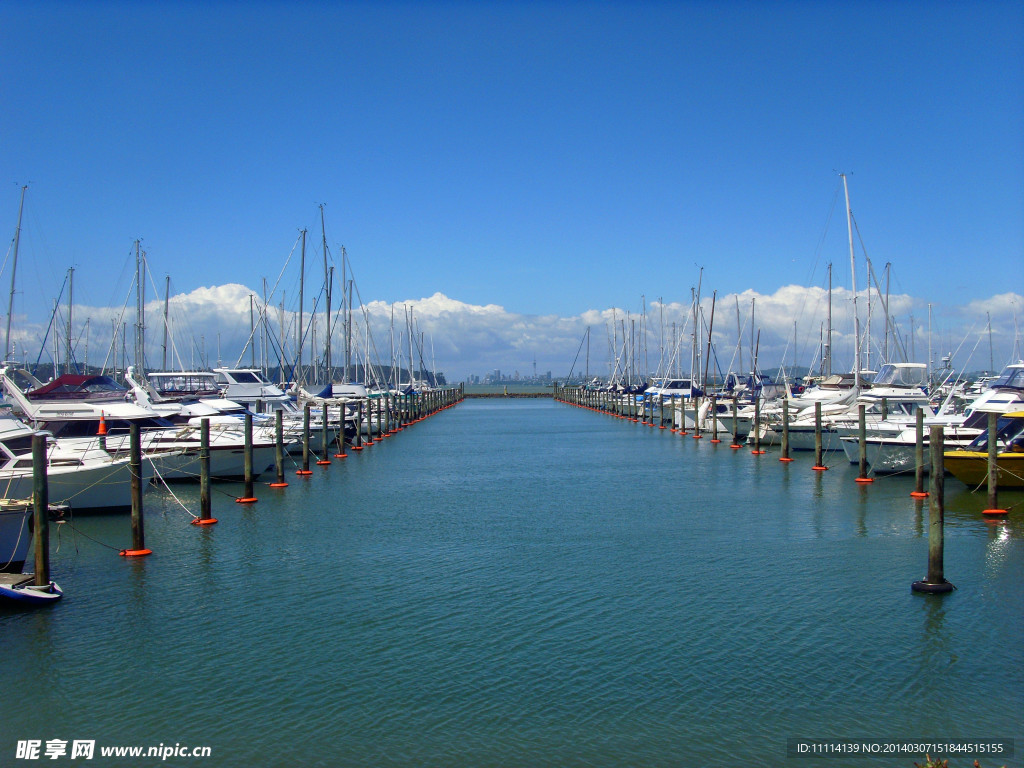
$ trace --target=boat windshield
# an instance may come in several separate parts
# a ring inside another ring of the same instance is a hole
[[[885,364],[871,382],[874,387],[920,387],[924,385],[926,374],[926,366],[922,364],[913,364],[901,365]]]
[[[1024,389],[1024,366],[1018,364],[1006,367],[998,377],[989,383],[989,388],[1003,388]]]
[[[262,384],[266,383],[255,371],[239,370],[229,372],[230,376],[238,383],[247,383]]]
[[[996,442],[999,451],[1007,451],[1024,452],[1024,416],[1019,415],[1000,417],[997,422]],[[972,451],[988,451],[988,434],[986,430],[973,440],[968,449]]]

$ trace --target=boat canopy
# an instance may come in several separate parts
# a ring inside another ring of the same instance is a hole
[[[71,374],[65,374],[50,382],[25,394],[32,400],[85,399],[92,401],[102,399],[124,399],[127,393],[127,389],[110,378],[106,376]]]
[[[898,363],[894,364],[884,364],[871,383],[873,387],[904,387],[911,388],[922,387],[926,384],[927,368],[924,363]]]

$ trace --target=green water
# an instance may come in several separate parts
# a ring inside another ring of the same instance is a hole
[[[45,764],[283,766],[907,766],[923,758],[787,758],[787,739],[1016,739],[1013,758],[980,760],[983,766],[1020,765],[1024,739],[1024,595],[1024,496],[1003,495],[1013,512],[1005,523],[981,519],[985,498],[947,481],[945,574],[959,589],[943,597],[910,593],[927,566],[927,506],[909,499],[912,480],[889,477],[863,488],[837,456],[829,473],[811,472],[811,455],[784,466],[772,452],[760,457],[546,400],[468,400],[303,480],[289,471],[288,489],[257,488],[257,505],[233,504],[241,485],[215,486],[215,526],[200,529],[167,491],[151,490],[145,496],[148,558],[127,561],[94,540],[122,549],[131,542],[128,517],[81,518],[59,529],[50,567],[67,596],[46,610],[0,612],[0,630],[7,656],[0,678],[8,703],[0,723],[0,766],[39,763],[14,759],[18,740],[95,739],[97,754],[91,761],[62,757]],[[100,745],[208,745],[209,758],[100,758]],[[197,489],[173,486],[182,504],[197,512]]]

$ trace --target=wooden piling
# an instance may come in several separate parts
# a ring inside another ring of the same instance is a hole
[[[301,469],[297,470],[296,474],[304,476],[311,475],[310,464],[310,404],[306,403],[303,409],[303,424],[302,447],[302,464]]]
[[[794,461],[790,456],[789,427],[789,403],[788,396],[783,398],[782,403],[782,429],[781,448],[782,454],[779,461],[788,463]]]
[[[355,435],[354,435],[352,448],[356,451],[362,451],[362,400],[358,400],[356,404]]]
[[[212,517],[211,511],[210,474],[210,423],[209,418],[203,417],[200,423],[200,451],[199,455],[200,473],[200,516],[192,521],[195,525],[208,525],[217,523],[216,519]]]
[[[35,557],[33,585],[41,587],[49,585],[49,531],[48,469],[46,445],[48,436],[44,433],[36,432],[32,438],[33,476],[33,511],[34,559]]]
[[[915,498],[926,498],[929,494],[924,489],[924,473],[925,469],[924,458],[924,412],[921,407],[917,407],[916,412],[915,472],[915,489],[910,495]]]
[[[944,443],[943,426],[931,426],[929,439],[931,463],[930,473],[929,521],[928,544],[928,569],[926,579],[912,583],[911,587],[913,591],[934,594],[951,592],[955,587],[944,578],[944,464],[943,451]]]
[[[716,444],[721,443],[718,434],[717,399],[717,395],[712,395],[711,398],[712,424],[712,436],[711,443]]]
[[[731,405],[732,427],[732,441],[730,445],[730,448],[737,450],[741,447],[738,441],[738,404],[734,396]]]
[[[275,458],[276,482],[270,484],[270,487],[287,487],[284,477],[284,454],[283,431],[283,412],[280,410],[275,410]]]
[[[244,489],[242,497],[236,499],[236,503],[254,503],[258,500],[254,495],[253,445],[253,429],[252,414],[247,411],[244,415],[244,466],[243,475]]]
[[[987,422],[987,508],[983,510],[983,514],[990,515],[1005,515],[1008,511],[998,507],[998,478],[999,472],[997,460],[998,452],[997,434],[998,430],[998,413],[988,413]]]
[[[754,418],[752,426],[752,430],[754,437],[754,447],[751,454],[758,455],[762,455],[766,452],[760,448],[760,396],[755,392],[754,403]]]
[[[144,533],[144,522],[142,497],[141,444],[140,429],[137,421],[131,421],[129,430],[130,440],[130,455],[129,462],[131,482],[131,516],[132,548],[119,551],[122,556],[143,556],[151,554],[151,550],[145,548]]]
[[[816,400],[815,405],[815,464],[811,469],[817,471],[824,471],[828,468],[823,465],[822,448],[822,417],[821,402]]]
[[[866,438],[866,406],[863,402],[858,405],[858,444],[859,472],[855,482],[864,484],[873,482],[873,478],[867,477]]]

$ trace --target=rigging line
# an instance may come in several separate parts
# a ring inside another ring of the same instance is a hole
[[[115,355],[115,361],[117,352],[114,348],[114,344],[118,334],[114,332],[101,368],[100,375],[106,375],[107,363],[110,359],[111,354]],[[131,293],[134,285],[129,286],[125,302],[117,319],[117,328],[120,329],[123,321],[124,314],[131,299]]]
[[[121,548],[110,545],[84,533],[80,530],[70,521],[65,521],[64,524],[69,525],[74,533],[80,535],[89,540],[102,546],[120,552]]]
[[[147,454],[145,456],[149,461],[157,478],[163,485],[178,504],[190,515],[195,519],[199,517],[190,511],[173,492],[168,484],[157,468],[157,465],[152,456]]]

